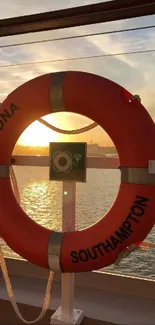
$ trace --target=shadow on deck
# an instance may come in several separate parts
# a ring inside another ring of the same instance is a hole
[[[21,320],[17,317],[10,302],[11,301],[1,300],[0,301],[0,324],[6,324],[11,325],[11,324],[15,325],[18,324],[22,324]],[[38,316],[40,312],[40,308],[22,304],[18,304],[20,311],[21,312],[23,317],[28,320],[32,320],[38,317]],[[82,325],[114,325],[114,324],[101,321],[84,317],[83,322],[82,320]],[[49,310],[48,309],[46,316],[39,322],[36,324],[50,324],[50,320],[51,316],[53,313],[53,311]]]

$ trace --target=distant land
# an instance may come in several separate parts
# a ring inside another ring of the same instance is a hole
[[[49,147],[47,146],[25,146],[19,145],[17,144],[14,149],[13,154],[16,155],[37,155],[48,156],[49,154]],[[87,155],[90,156],[103,156],[109,154],[117,154],[117,151],[115,147],[113,146],[103,146],[105,147],[99,146],[100,145],[93,143],[95,144],[87,144]]]

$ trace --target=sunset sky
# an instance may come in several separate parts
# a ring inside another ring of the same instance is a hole
[[[133,93],[138,93],[140,96],[144,105],[155,121],[155,98],[154,94],[155,84],[155,52],[151,53],[125,55],[110,57],[75,60],[70,60],[73,58],[104,54],[155,49],[155,28],[136,31],[80,38],[35,44],[4,48],[4,45],[9,44],[49,39],[85,34],[86,33],[102,32],[143,26],[155,24],[155,15],[153,16],[89,26],[53,31],[10,37],[0,38],[0,101],[2,102],[11,91],[26,81],[42,74],[64,70],[78,70],[90,72],[98,74],[119,83]],[[69,7],[93,3],[103,1],[95,0],[43,0],[0,0],[0,19],[10,17],[54,10]],[[62,140],[58,134],[47,129],[36,121],[21,137],[19,143],[21,144],[44,145],[50,141]],[[78,115],[65,114],[56,114],[47,119],[56,126],[66,129],[76,129],[93,122],[85,118]],[[76,137],[76,140],[88,141],[92,140],[102,145],[112,144],[109,138],[99,127],[93,130]],[[27,66],[2,67],[8,65],[30,62],[56,60],[64,59],[65,60],[50,63],[34,64]],[[62,139],[68,140],[68,137]],[[38,138],[39,134],[43,135]],[[75,141],[75,137],[71,138]]]

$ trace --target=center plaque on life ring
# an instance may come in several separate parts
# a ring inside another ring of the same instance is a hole
[[[50,166],[49,171],[49,178],[50,180],[61,181],[69,181],[82,182],[86,182],[86,161],[87,143],[81,142],[80,143],[74,142],[50,142],[49,147]]]

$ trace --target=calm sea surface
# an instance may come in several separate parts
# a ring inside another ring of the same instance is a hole
[[[62,212],[62,183],[58,182],[52,182],[48,181],[48,168],[44,167],[14,167],[20,192],[22,207],[30,217],[40,224],[49,228],[52,228],[56,230],[61,230]],[[76,220],[76,229],[80,229],[89,226],[98,220],[108,211],[114,200],[118,191],[120,180],[120,172],[117,170],[102,170],[88,169],[87,174],[87,183],[84,184],[80,183],[77,184]],[[111,272],[129,274],[141,276],[155,277],[155,259],[154,257],[155,249],[150,247],[149,250],[144,252],[137,251],[132,253],[129,257],[122,261],[119,267],[113,266],[113,265],[104,269]],[[3,248],[6,256],[18,256],[3,244]],[[154,228],[147,238],[147,241],[153,242],[155,237],[155,230]]]

